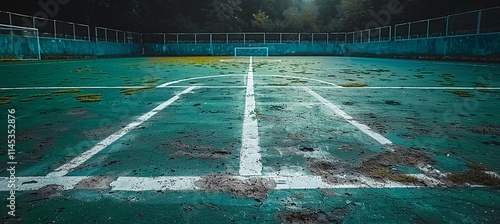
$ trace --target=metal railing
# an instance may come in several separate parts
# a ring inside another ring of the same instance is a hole
[[[276,44],[295,43],[300,44],[311,43],[345,43],[345,33],[147,33],[142,35],[143,43],[166,44],[238,44]]]
[[[76,23],[55,20],[43,18],[24,15],[15,13],[0,11],[0,24],[4,24],[14,26],[27,27],[34,28],[38,29],[41,37],[60,39],[65,39],[82,40],[91,41],[90,28],[88,25]]]
[[[246,44],[281,44],[294,43],[298,44],[331,43],[364,43],[388,41],[395,40],[395,41],[415,39],[470,35],[475,35],[500,32],[500,7],[490,8],[455,14],[447,16],[405,23],[398,24],[393,27],[388,26],[351,32],[327,33],[147,33],[143,34],[132,32],[101,27],[91,30],[89,25],[60,21],[8,12],[0,11],[0,24],[15,26],[35,28],[39,30],[39,34],[41,38],[67,39],[103,42],[130,43],[179,44],[233,44],[237,43]]]
[[[394,34],[394,40],[398,41],[401,40],[405,40],[425,38],[431,38],[455,36],[475,35],[500,32],[500,7],[491,8],[478,10],[455,14],[447,16],[399,24],[395,25]]]
[[[113,29],[101,27],[95,27],[95,38],[96,42],[106,42],[125,43],[132,44],[137,43],[141,43],[141,34],[139,33]]]

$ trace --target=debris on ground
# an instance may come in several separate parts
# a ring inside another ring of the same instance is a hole
[[[94,177],[89,177],[80,181],[80,182],[75,185],[74,189],[90,190],[93,189],[111,189],[111,183],[116,180],[117,180],[117,177],[105,176],[98,176]]]
[[[330,212],[325,212],[321,210],[315,211],[289,211],[282,213],[278,215],[281,223],[292,224],[327,224],[342,223],[343,218],[345,217],[346,213],[345,209],[335,209]]]
[[[226,174],[214,174],[203,177],[197,185],[206,191],[219,193],[220,192],[229,194],[235,197],[242,198],[251,198],[257,200],[261,200],[267,198],[268,194],[268,191],[274,189],[275,185],[274,181],[270,179],[264,178],[254,177],[246,179],[244,178],[240,178]]]
[[[468,166],[470,170],[466,172],[462,173],[456,173],[447,175],[447,179],[454,183],[459,185],[472,184],[476,184],[495,187],[500,188],[500,178],[496,175],[487,173],[487,168],[481,165],[473,163],[469,163]]]

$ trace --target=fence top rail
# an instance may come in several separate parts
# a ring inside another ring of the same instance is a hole
[[[97,31],[97,29],[106,30],[121,32],[126,33],[130,33],[132,32],[121,30],[115,29],[103,27],[95,27],[96,29]]]
[[[1,11],[0,9],[0,13],[5,13],[9,14],[14,15],[25,17],[40,20],[44,20],[53,22],[57,22],[71,24],[83,26],[89,27],[89,25],[80,23],[57,20],[45,18],[32,16],[22,14],[11,12]]]
[[[271,35],[276,35],[283,34],[288,35],[309,34],[319,34],[326,35],[331,34],[329,35],[334,35],[338,34],[339,35],[343,35],[347,33],[345,32],[324,32],[304,33],[289,33],[269,32],[262,33],[252,32],[238,32],[236,33],[141,33],[144,35],[211,35],[209,34],[216,35],[227,35],[225,34],[234,35],[244,35],[242,34],[249,35],[264,35],[262,34]],[[376,28],[374,29],[378,29],[380,28]],[[384,28],[386,27],[381,27]]]
[[[4,24],[0,24],[0,27],[14,28],[19,29],[27,30],[38,31],[38,29],[37,28],[29,27],[16,26],[12,25]]]

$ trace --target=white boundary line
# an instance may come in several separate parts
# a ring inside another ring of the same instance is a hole
[[[374,139],[378,142],[383,145],[392,145],[392,142],[383,136],[373,131],[367,126],[363,124],[360,123],[340,109],[339,107],[333,104],[315,92],[310,89],[304,86],[304,90],[320,101],[326,106],[336,113],[338,115],[357,128]]]
[[[337,175],[339,183],[329,183],[324,181],[322,177],[318,176],[304,175],[284,175],[278,175],[260,176],[260,178],[271,180],[275,183],[273,190],[290,190],[321,189],[382,189],[405,188],[445,188],[447,187],[442,181],[424,174],[407,174],[418,179],[427,186],[410,184],[406,184],[392,181],[379,180],[364,176],[344,175]],[[128,177],[119,177],[108,186],[102,186],[88,189],[91,190],[109,189],[112,191],[129,191],[133,192],[146,191],[198,191],[204,188],[196,184],[203,179],[203,176],[174,176],[152,177]],[[16,191],[35,191],[50,185],[58,185],[62,191],[75,189],[78,183],[86,179],[99,178],[96,176],[74,176],[52,177],[34,176],[36,177],[16,177]],[[9,177],[0,177],[0,192],[7,192],[13,190],[7,187],[10,180]],[[468,185],[464,188],[483,188],[488,186],[478,185]],[[231,176],[241,180],[246,180],[253,177]],[[498,173],[492,172],[485,172],[491,175],[499,177]],[[441,177],[445,178],[451,173],[446,173]]]
[[[255,111],[256,106],[254,88],[253,72],[252,57],[250,57],[250,61],[248,70],[247,84],[245,104],[245,112],[242,131],[242,147],[240,153],[240,168],[239,173],[243,176],[260,176],[262,173],[262,166],[259,142],[258,123]]]
[[[500,87],[413,87],[409,86],[405,87],[399,86],[401,87],[344,87],[338,86],[332,83],[326,82],[321,80],[299,77],[294,76],[260,75],[255,76],[256,77],[270,77],[274,76],[279,77],[300,78],[306,80],[317,81],[332,86],[270,86],[266,85],[258,86],[254,86],[257,88],[269,88],[298,89],[302,89],[305,87],[309,88],[322,89],[339,89],[343,90],[356,89],[398,89],[421,90],[500,90]],[[8,87],[0,88],[0,90],[51,90],[74,89],[116,89],[139,88],[149,87],[147,86],[82,86],[78,87],[14,87],[10,88]],[[188,88],[194,86],[198,88],[211,88],[215,89],[220,88],[248,88],[245,86],[214,86],[192,85],[187,86],[183,85],[173,85],[181,82],[202,79],[233,76],[237,77],[242,76],[248,76],[246,75],[221,75],[217,76],[209,76],[178,80],[163,84],[155,88]]]
[[[61,166],[51,173],[48,174],[47,177],[59,177],[64,176],[68,173],[73,169],[79,166],[101,151],[107,147],[144,122],[148,120],[162,110],[179,99],[181,95],[191,92],[191,91],[197,87],[191,87],[179,93],[167,101],[158,106],[149,112],[145,114],[138,118],[133,122],[100,142],[95,146],[69,162]]]

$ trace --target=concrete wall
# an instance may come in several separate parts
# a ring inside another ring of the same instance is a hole
[[[227,56],[233,56],[235,47],[268,47],[270,56],[301,55],[367,56],[384,57],[401,57],[410,58],[419,57],[442,58],[472,58],[500,60],[500,34],[492,34],[442,38],[422,39],[382,42],[343,44],[335,43],[331,44],[319,43],[312,44],[308,43],[296,44],[180,44],[144,44],[146,45],[80,41],[63,39],[57,40],[50,38],[40,38],[42,57],[49,58],[111,56],[131,56],[142,55],[143,49],[146,56],[200,56],[204,55]],[[0,35],[0,58],[21,58],[34,54],[36,47],[36,41],[28,37],[4,35]]]
[[[474,35],[470,36],[449,37],[407,40],[382,42],[343,44],[309,44],[305,43],[301,44],[226,44],[149,44],[144,45],[146,55],[153,56],[188,56],[211,55],[221,55],[230,56],[234,55],[234,47],[268,47],[270,56],[299,55],[332,55],[389,57],[405,57],[409,58],[420,57],[443,58],[487,58],[500,59],[500,34],[484,34],[478,36]]]
[[[412,57],[416,56],[433,57],[447,57],[464,58],[468,57],[473,58],[500,58],[500,34],[487,34],[489,35],[469,36],[463,36],[443,38],[421,39],[407,40],[384,42],[346,44],[344,54],[349,55],[378,56],[401,56]]]
[[[142,54],[142,49],[141,45],[135,44],[111,43],[82,41],[78,40],[59,39],[45,38],[40,38],[40,46],[42,57],[47,58],[83,57],[108,56],[129,56]],[[25,59],[36,56],[37,43],[36,39],[32,37],[28,37],[5,35],[0,35],[0,59]]]
[[[269,56],[299,55],[342,55],[344,51],[343,46],[338,44],[326,44],[321,44],[211,44],[147,44],[144,46],[146,55],[151,56],[169,55],[172,56],[199,56],[203,55],[226,56],[234,56],[234,49],[237,47],[269,47]]]

